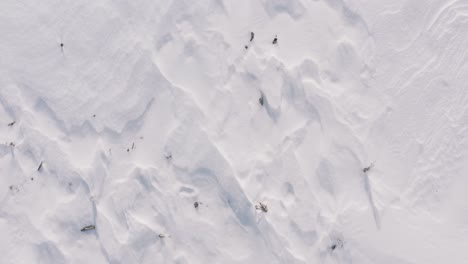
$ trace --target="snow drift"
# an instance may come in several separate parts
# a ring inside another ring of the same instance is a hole
[[[254,0],[62,1],[54,0],[32,1],[4,0],[0,2],[0,143],[0,263],[318,263],[466,263],[468,242],[467,178],[468,168],[468,50],[468,1],[348,0]],[[259,202],[268,205],[268,213],[254,208]],[[96,229],[80,230],[94,224]],[[374,163],[365,174],[362,169]]]

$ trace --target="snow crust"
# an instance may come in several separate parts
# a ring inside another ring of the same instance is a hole
[[[282,263],[293,264],[320,263],[366,264],[467,263],[468,255],[468,85],[468,0],[316,0],[132,0],[40,0],[1,0],[0,9],[0,263],[177,263]],[[260,201],[268,206],[268,213],[254,208]],[[95,230],[79,231],[88,225],[96,225]],[[362,169],[376,162],[366,174]],[[276,35],[279,43],[271,44]],[[251,32],[256,35],[249,43]]]

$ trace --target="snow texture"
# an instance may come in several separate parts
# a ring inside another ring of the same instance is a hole
[[[41,263],[109,263],[113,264],[154,263],[196,264],[217,263],[306,264],[310,263],[411,264],[468,263],[468,65],[468,0],[196,0],[81,0],[1,0],[0,5],[0,263],[22,264]],[[268,210],[259,210],[261,202]]]

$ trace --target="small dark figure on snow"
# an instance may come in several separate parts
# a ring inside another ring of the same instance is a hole
[[[343,248],[343,241],[341,239],[337,239],[330,247],[331,251],[333,251],[338,248]]]
[[[16,121],[14,121],[10,123],[9,122],[8,126],[11,127],[15,124]]]
[[[90,225],[88,226],[87,226],[81,229],[81,232],[85,232],[86,231],[95,229],[95,226],[94,225]]]
[[[368,167],[363,168],[363,172],[365,173],[369,171],[375,164],[375,162],[371,163]]]
[[[276,35],[272,43],[273,44],[277,44],[278,39]]]
[[[43,162],[42,160],[38,167],[37,171],[41,171],[41,170],[43,166]]]
[[[172,160],[172,153],[168,152],[170,153],[166,153],[165,157],[167,161],[168,159],[168,161]]]
[[[258,210],[260,210],[266,213],[267,211],[268,213],[268,209],[267,205],[266,205],[262,203],[260,201],[258,205],[255,205],[255,209]]]
[[[64,46],[64,44],[62,43],[60,43],[60,47],[63,48]]]
[[[246,44],[245,47],[246,50],[249,48]]]
[[[254,38],[254,32],[251,32],[251,35],[250,42],[252,42]]]
[[[259,103],[263,106],[264,104],[264,100],[263,93],[259,99]]]

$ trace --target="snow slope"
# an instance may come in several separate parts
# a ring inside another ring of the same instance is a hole
[[[467,263],[468,253],[468,176],[468,0],[316,0],[169,0],[92,0],[75,1],[65,0],[1,0],[0,5],[0,217],[0,263],[270,263],[357,263],[362,264]],[[268,205],[267,214],[254,209],[258,201]],[[80,232],[86,225],[97,225],[95,230]],[[375,161],[375,166],[366,173],[361,170]],[[251,31],[256,33],[253,41],[249,42]],[[278,44],[271,44],[277,34]],[[194,209],[194,201],[202,202]]]

